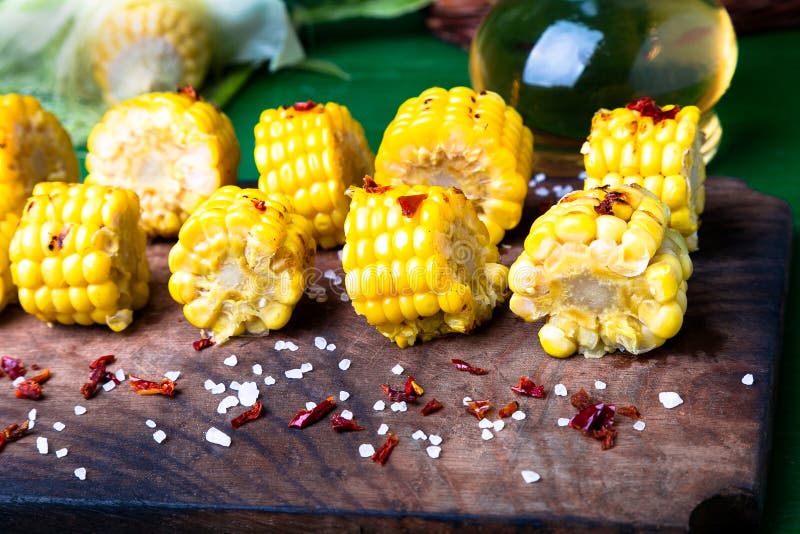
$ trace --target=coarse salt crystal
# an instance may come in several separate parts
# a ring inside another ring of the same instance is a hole
[[[222,399],[218,405],[217,409],[217,413],[222,414],[226,414],[228,409],[237,406],[239,403],[239,399],[235,396],[229,395]]]
[[[539,186],[534,189],[534,194],[541,197],[547,196],[550,192],[548,188],[543,186]]]
[[[754,377],[752,374],[748,373],[749,374],[745,374],[741,380],[742,384],[749,386],[753,385],[754,381]]]
[[[82,481],[86,479],[87,471],[84,467],[80,467],[74,470],[74,476],[78,478],[78,479]]]
[[[214,427],[211,427],[206,431],[205,436],[206,440],[212,443],[226,447],[229,447],[231,443],[231,439],[228,435]]]
[[[528,484],[538,482],[542,477],[534,471],[524,470],[520,472],[525,483]]]
[[[434,459],[439,458],[441,451],[441,447],[433,445],[426,447],[426,451],[429,456],[430,457]]]
[[[116,386],[116,383],[112,381],[107,381],[109,382],[104,383],[102,387],[103,391],[109,391],[113,390]]]
[[[518,410],[513,413],[512,412],[511,418],[517,421],[525,420],[526,416],[527,415],[523,412],[519,410]]]
[[[150,428],[156,428],[157,425],[156,422],[151,419],[147,419],[145,422],[145,425]]]
[[[259,391],[256,382],[244,382],[238,392],[238,397],[242,406],[249,407],[253,406],[259,397]]]
[[[374,403],[373,408],[376,411],[381,411],[385,409],[385,402],[381,400],[379,400]]]
[[[323,277],[326,279],[331,280],[335,279],[337,275],[336,274],[332,269],[328,269],[323,273]]]
[[[317,405],[316,403],[312,401],[308,401],[307,403],[306,401],[305,408],[308,412],[309,411],[313,410]]]
[[[236,366],[238,363],[238,359],[236,355],[232,354],[223,360],[223,364],[227,366],[232,367]]]
[[[215,384],[213,388],[209,391],[213,394],[220,394],[226,391],[226,387],[224,383],[218,383],[220,384]]]
[[[126,380],[126,376],[124,370],[122,369],[117,369],[115,373],[115,376],[117,380],[121,382]]]
[[[344,401],[345,401],[350,397],[350,393],[346,391],[343,390],[339,392],[339,400],[343,402]]]
[[[362,458],[367,458],[372,457],[375,453],[375,448],[370,444],[367,443],[359,445],[358,452]]]
[[[297,368],[298,369],[292,369],[285,371],[285,377],[291,379],[302,379],[303,377],[303,373],[301,369]]]
[[[354,416],[354,414],[349,410],[343,410],[341,413],[341,417],[348,420],[352,420]]]
[[[387,424],[384,423],[379,426],[377,433],[379,435],[384,435],[388,432],[389,428]]]
[[[390,407],[392,411],[397,412],[406,412],[407,410],[407,405],[405,401],[399,401],[401,402],[396,402],[392,403]]]
[[[482,430],[482,432],[481,436],[483,440],[489,440],[493,439],[494,436],[492,432],[486,428]]]
[[[473,399],[471,397],[467,396],[465,396],[462,401],[463,406],[467,406],[469,402],[471,402]]]
[[[337,285],[341,285],[343,281],[343,279],[342,277],[337,275],[333,280],[334,284]]]
[[[340,296],[340,300],[343,302],[349,302],[350,299],[348,294],[346,293],[341,293]]]
[[[559,427],[564,427],[569,425],[570,419],[568,418],[559,418],[557,422],[557,423]]]
[[[164,377],[174,382],[178,380],[180,376],[180,371],[169,371],[164,374]]]
[[[229,388],[234,391],[239,391],[239,390],[241,387],[241,383],[238,383],[240,382],[234,380],[230,383]]]
[[[35,421],[37,416],[37,410],[38,409],[34,408],[30,410],[28,414],[28,420],[31,421]]]
[[[560,383],[555,385],[554,389],[554,393],[558,396],[567,396],[568,392],[567,393],[567,388],[562,384]]]
[[[606,389],[607,385],[605,382],[598,380],[594,382],[594,385],[595,389],[599,390],[603,390]]]
[[[540,183],[546,180],[547,176],[545,173],[541,172],[535,174],[533,178],[536,183]]]
[[[424,431],[420,430],[416,430],[412,435],[411,437],[415,440],[426,440],[427,436]]]
[[[18,377],[12,381],[12,386],[15,388],[26,379],[22,376],[21,376],[19,377]]]
[[[65,427],[65,424],[59,421],[53,424],[53,429],[59,432],[63,431]]]
[[[438,435],[431,434],[428,438],[429,442],[433,445],[440,445],[442,442],[442,437]]]
[[[160,444],[161,443],[165,440],[167,436],[165,432],[162,430],[157,430],[157,431],[153,433],[153,438],[156,442]]]
[[[320,336],[316,336],[314,340],[315,347],[321,350],[325,349],[326,345],[327,347],[327,342],[325,338]]]
[[[206,379],[204,383],[204,388],[209,391],[216,386],[216,384],[213,380],[209,379]]]
[[[292,352],[297,351],[299,348],[296,344],[290,341],[285,344],[286,348]]]
[[[62,448],[55,451],[55,454],[57,458],[62,458],[68,454],[68,449],[66,448]]]
[[[588,176],[588,172],[586,171],[581,171],[578,175],[578,179],[581,180],[586,180],[586,179]]]
[[[300,369],[302,373],[306,373],[311,371],[313,370],[313,366],[311,363],[307,362],[301,365]]]
[[[343,251],[344,250],[341,249],[337,250],[337,256],[340,261],[342,260],[343,252]]]
[[[492,428],[493,427],[493,423],[487,418],[481,418],[478,424],[479,428],[484,429]]]
[[[74,406],[74,411],[75,415],[81,415],[85,414],[87,410],[84,406],[78,405]]]
[[[351,365],[351,360],[350,360],[346,358],[340,361],[338,365],[339,369],[344,371],[349,369]]]
[[[493,422],[493,428],[495,432],[499,432],[503,430],[505,426],[505,422],[501,419],[499,419]]]
[[[281,340],[276,341],[276,342],[274,346],[275,350],[279,351],[284,349],[286,346],[286,345],[285,341]]]
[[[331,343],[326,346],[326,350],[332,352],[336,350],[336,345]]]
[[[35,425],[35,421],[28,421],[28,430],[32,430],[33,429]]]
[[[262,375],[263,371],[263,370],[261,365],[256,363],[252,366],[252,370],[253,374],[258,376]]]
[[[273,376],[266,376],[264,379],[265,386],[266,385],[273,385],[277,382],[276,381]]]
[[[391,370],[392,373],[396,375],[400,375],[404,372],[404,368],[399,364],[396,364]]]
[[[47,438],[39,436],[41,437],[37,437],[36,443],[36,447],[39,453],[43,455],[48,454],[49,447]]]
[[[659,400],[665,408],[670,409],[674,408],[678,406],[684,402],[677,392],[659,392]]]
[[[646,425],[644,421],[640,420],[639,420],[634,423],[633,428],[638,431],[640,431],[640,432],[644,430]]]

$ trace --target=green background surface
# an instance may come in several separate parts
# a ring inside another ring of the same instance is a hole
[[[260,70],[225,110],[233,121],[242,149],[240,181],[254,181],[258,176],[253,160],[254,137],[253,130],[262,109],[309,99],[321,102],[335,101],[348,106],[354,117],[362,123],[373,151],[377,150],[383,131],[403,101],[432,86],[469,85],[467,52],[429,36],[420,15],[390,21],[353,21],[306,30],[302,36],[310,57],[334,62],[351,76],[348,81],[321,74],[290,69],[271,74]],[[708,168],[708,175],[724,175],[742,178],[754,189],[785,199],[793,210],[793,248],[797,251],[800,205],[800,99],[796,96],[800,61],[800,30],[785,30],[739,37],[739,63],[729,91],[717,106],[724,132],[719,152]],[[791,266],[789,293],[786,302],[783,348],[778,370],[776,411],[773,427],[773,448],[769,464],[764,523],[766,531],[788,532],[800,530],[800,412],[793,396],[800,387],[800,361],[797,354],[800,341],[800,285],[800,264],[795,259]]]

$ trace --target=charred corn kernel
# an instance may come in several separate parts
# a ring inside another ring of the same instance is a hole
[[[684,236],[668,226],[670,218],[669,207],[638,185],[580,190],[569,194],[534,222],[521,254],[509,270],[509,285],[513,293],[510,302],[511,311],[528,321],[534,321],[547,316],[548,320],[539,332],[540,343],[547,353],[556,357],[568,357],[577,351],[588,357],[599,357],[619,349],[639,355],[659,346],[679,332],[686,308],[686,280],[691,276],[692,268]],[[592,206],[593,226],[585,221],[590,215],[574,206],[585,206],[588,201]],[[587,229],[582,231],[558,232],[560,227]],[[587,240],[588,228],[594,228],[595,234]]]
[[[403,103],[385,132],[376,157],[376,182],[383,184],[434,185],[460,188],[474,204],[480,220],[487,226],[492,244],[499,243],[507,230],[515,227],[519,222],[532,168],[533,138],[531,131],[523,125],[520,115],[497,94],[489,91],[477,93],[465,87],[457,87],[450,90],[431,88]]]
[[[331,102],[323,105],[310,102],[299,102],[292,106],[264,110],[255,129],[255,162],[260,174],[258,188],[267,193],[281,193],[291,197],[295,211],[312,221],[315,241],[323,248],[331,248],[344,243],[343,224],[351,203],[344,193],[355,180],[359,181],[372,172],[374,156],[368,146],[362,126],[351,115],[347,107]]]
[[[170,90],[186,85],[200,86],[207,71],[212,51],[210,30],[203,21],[205,17],[197,3],[191,0],[129,0],[117,3],[100,22],[92,44],[92,65],[95,79],[106,101],[112,104],[149,92]]]
[[[178,240],[169,253],[170,278],[168,288],[173,299],[183,305],[184,316],[195,327],[212,330],[216,343],[222,343],[230,337],[246,333],[259,334],[282,328],[289,320],[294,307],[303,295],[306,270],[314,265],[315,249],[311,224],[306,218],[294,212],[285,196],[268,196],[257,189],[241,189],[235,186],[226,186],[219,189],[190,216],[180,231]]]
[[[127,100],[111,108],[93,129],[88,139],[86,165],[89,173],[85,182],[121,187],[135,191],[141,199],[143,227],[149,236],[175,237],[186,218],[220,186],[235,183],[240,156],[240,149],[231,123],[227,116],[209,103],[198,99],[191,89],[172,93],[151,93]],[[115,212],[111,206],[97,204],[82,210],[97,214],[97,224],[108,224],[108,217]]]
[[[357,313],[362,315],[384,335],[402,348],[452,332],[467,333],[491,318],[493,307],[505,300],[507,291],[507,268],[500,264],[497,247],[491,243],[487,229],[480,221],[472,204],[459,189],[427,185],[379,187],[367,179],[364,189],[352,187],[352,207],[344,227],[346,240],[342,256],[346,290]]]
[[[698,129],[699,109],[693,106],[684,107],[670,106],[659,108],[649,99],[641,99],[623,108],[611,110],[601,109],[594,115],[590,134],[582,149],[588,177],[585,181],[585,189],[606,186],[617,186],[623,183],[643,186],[668,205],[672,213],[671,226],[685,236],[690,251],[696,250],[698,245],[697,232],[705,201],[705,165],[700,152],[704,134]]]
[[[140,208],[137,196],[129,190],[97,185],[42,182],[35,186],[10,244],[11,276],[18,287],[20,303],[25,311],[49,322],[89,324],[94,322],[105,324],[115,331],[122,331],[132,322],[134,310],[143,307],[149,296],[149,269],[145,254],[146,237],[139,224]],[[102,226],[95,221],[99,216],[97,212],[86,213],[76,207],[92,204],[95,200],[106,206],[113,206],[115,211]],[[32,234],[39,238],[30,242]]]
[[[77,182],[80,176],[77,157],[69,136],[55,116],[43,109],[35,97],[15,94],[0,95],[0,219],[7,213],[20,214],[36,183],[43,181]]]

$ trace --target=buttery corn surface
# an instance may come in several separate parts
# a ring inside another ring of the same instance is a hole
[[[453,188],[419,185],[413,186],[399,185],[395,187],[371,189],[352,188],[352,206],[345,225],[346,242],[342,256],[346,289],[356,312],[401,348],[453,332],[468,333],[491,318],[493,308],[506,299],[507,268],[500,264],[497,247],[490,243],[488,232],[464,194]]]
[[[10,243],[19,221],[18,216],[14,213],[6,213],[0,220],[0,312],[11,302],[15,301],[17,292],[16,288],[13,283],[10,266],[9,251]]]
[[[22,309],[44,321],[86,325],[96,323],[105,324],[115,331],[122,331],[133,321],[133,311],[144,306],[149,298],[149,268],[145,254],[146,236],[139,226],[140,207],[137,196],[129,190],[96,185],[43,182],[35,186],[10,245],[11,272]]]
[[[376,157],[375,181],[381,184],[420,184],[459,187],[474,204],[479,218],[487,226],[492,244],[500,243],[506,230],[514,228],[519,222],[528,188],[527,184],[532,170],[533,138],[531,131],[524,125],[518,112],[506,104],[501,96],[491,91],[476,92],[464,86],[446,90],[438,87],[429,89],[403,103],[385,132]]]
[[[142,225],[149,236],[175,237],[186,218],[221,185],[234,184],[241,155],[232,124],[226,115],[209,103],[197,98],[190,88],[183,92],[151,93],[127,100],[111,108],[91,131],[87,144],[86,166],[89,173],[85,182],[131,189],[139,195],[142,208]]]
[[[285,194],[291,199],[295,210],[313,222],[315,240],[322,248],[331,248],[344,243],[344,222],[348,212],[350,201],[344,193],[354,181],[360,182],[366,174],[372,174],[374,156],[368,146],[362,126],[351,115],[346,107],[330,102],[324,105],[311,102],[301,102],[289,107],[264,110],[255,129],[255,162],[260,174],[259,187],[263,192]]]
[[[230,337],[245,333],[264,334],[283,327],[289,320],[296,304],[303,295],[306,271],[314,265],[315,248],[310,221],[293,211],[288,200],[279,196],[269,196],[256,189],[241,189],[235,186],[226,186],[218,190],[189,218],[181,229],[178,241],[169,253],[169,267],[172,274],[169,281],[169,291],[173,299],[183,305],[184,316],[194,326],[212,331],[214,340],[220,344]]]
[[[591,133],[582,149],[587,173],[585,188],[636,184],[649,190],[671,208],[671,226],[685,236],[690,250],[696,250],[698,246],[697,232],[705,203],[705,166],[701,152],[703,137],[698,127],[700,112],[696,106],[687,106],[679,109],[673,118],[651,117],[635,109],[622,108],[598,111],[592,119]],[[676,106],[665,106],[654,113],[669,112]],[[658,109],[651,100],[651,109]]]
[[[15,94],[0,95],[0,217],[9,212],[19,215],[36,183],[43,181],[77,182],[80,176],[77,157],[69,136],[55,116],[43,109],[35,97]]]
[[[622,186],[578,191],[569,194],[534,222],[524,244],[524,250],[509,270],[509,285],[513,293],[510,302],[511,311],[529,322],[548,316],[548,320],[538,333],[542,346],[549,355],[565,357],[577,352],[589,357],[598,357],[618,349],[639,355],[659,346],[679,332],[686,309],[687,281],[693,270],[684,238],[669,226],[669,208],[653,195],[639,186]]]
[[[95,38],[92,43],[94,77],[100,88],[106,101],[112,104],[149,92],[170,90],[187,85],[199,86],[205,77],[211,57],[211,41],[209,28],[202,22],[203,16],[197,3],[190,0],[130,0],[113,7],[98,26]]]

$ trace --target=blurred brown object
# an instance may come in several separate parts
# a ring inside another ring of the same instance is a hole
[[[466,49],[475,33],[483,17],[498,0],[437,0],[428,9],[426,18],[427,26],[434,35],[445,41],[454,43]],[[786,28],[800,25],[800,0],[722,0],[730,15],[737,33],[740,34],[777,28]]]

